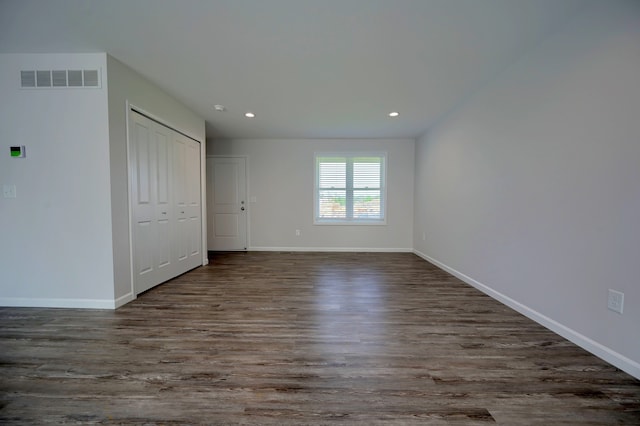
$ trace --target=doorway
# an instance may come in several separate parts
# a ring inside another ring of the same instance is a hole
[[[247,250],[248,207],[247,196],[246,157],[216,157],[207,158],[207,207],[209,221],[208,234],[208,250],[215,251],[243,251]]]

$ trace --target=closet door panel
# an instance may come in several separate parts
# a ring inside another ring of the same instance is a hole
[[[202,234],[201,233],[201,180],[200,145],[193,140],[187,140],[186,151],[187,155],[186,162],[188,199],[187,200],[187,215],[189,223],[188,238],[188,245],[190,261],[190,267],[196,267],[201,261]]]
[[[202,264],[201,245],[202,223],[200,205],[201,190],[200,175],[200,144],[132,110],[130,116],[129,156],[132,223],[134,290],[137,294]]]
[[[157,182],[158,206],[169,208],[170,206],[170,193],[171,171],[170,165],[171,153],[170,151],[171,143],[170,135],[168,134],[170,130],[156,124],[156,128],[155,132],[157,147]]]
[[[186,143],[185,138],[176,133],[173,142],[173,201],[175,216],[175,233],[174,237],[176,246],[175,257],[178,263],[178,270],[182,273],[189,269],[185,264],[188,257],[188,237],[187,200],[188,192],[187,183],[186,160]]]
[[[156,154],[154,157],[155,166],[154,181],[156,189],[155,193],[156,197],[155,214],[157,226],[156,229],[156,244],[154,251],[158,273],[157,279],[161,282],[169,279],[173,277],[171,252],[172,244],[172,215],[170,202],[171,198],[171,190],[170,186],[171,178],[171,170],[170,166],[171,158],[171,130],[157,123],[153,123],[154,131],[154,141],[156,148]]]
[[[151,221],[138,222],[135,236],[137,249],[135,254],[136,262],[136,271],[140,282],[145,285],[148,283],[155,281],[155,271],[153,257],[153,252],[150,250],[145,250],[144,247],[152,247],[155,242],[155,231]]]
[[[136,286],[136,291],[143,291],[153,285],[157,279],[156,263],[153,248],[156,244],[156,224],[155,219],[156,187],[154,183],[156,146],[155,148],[152,122],[137,114],[132,114],[130,145],[130,161],[131,189],[133,229],[133,237],[134,279]]]

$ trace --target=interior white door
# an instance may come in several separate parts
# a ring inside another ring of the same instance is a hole
[[[130,126],[131,130],[130,149],[131,197],[132,201],[134,278],[136,293],[142,292],[161,282],[172,277],[172,215],[170,202],[170,188],[171,172],[169,167],[171,159],[170,144],[171,144],[170,129],[159,125],[139,114],[132,111]]]
[[[200,176],[200,144],[176,132],[173,146],[174,207],[176,231],[175,258],[178,264],[176,276],[177,275],[202,264],[201,247],[201,212],[200,195],[201,191]]]
[[[130,116],[129,157],[131,182],[132,240],[134,291],[138,294],[202,264],[201,244],[202,240],[200,150],[199,143],[132,110]]]
[[[186,266],[190,269],[202,265],[202,208],[201,201],[202,197],[201,178],[201,153],[200,144],[192,140],[187,138],[186,154],[187,170],[187,190],[188,194],[186,202],[186,208],[188,223],[188,256],[189,260]]]
[[[188,257],[188,253],[186,233],[188,232],[186,207],[187,201],[187,188],[186,171],[187,167],[186,160],[186,141],[175,133],[172,147],[173,151],[172,172],[173,170],[173,208],[175,215],[175,223],[176,236],[174,257],[179,265],[177,270],[182,269]]]
[[[170,204],[171,194],[170,184],[172,179],[170,167],[171,161],[171,130],[153,122],[153,138],[156,148],[156,154],[153,158],[155,163],[155,172],[152,180],[154,181],[156,202],[155,204],[156,234],[156,241],[155,254],[158,273],[157,281],[165,281],[171,278],[173,273],[172,268],[173,260],[171,256],[171,251],[173,243],[172,230],[173,215]]]
[[[212,157],[207,159],[207,180],[208,194],[207,199],[210,223],[208,238],[208,249],[215,251],[241,251],[247,249],[247,212],[248,206],[246,198],[246,158],[232,157]]]

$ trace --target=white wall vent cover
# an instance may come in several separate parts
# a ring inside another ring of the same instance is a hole
[[[35,87],[36,83],[35,78],[35,71],[21,71],[21,87]]]
[[[22,70],[20,72],[21,88],[101,88],[100,70]]]

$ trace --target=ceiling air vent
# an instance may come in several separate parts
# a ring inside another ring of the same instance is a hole
[[[21,87],[26,88],[101,88],[100,74],[100,70],[93,70],[24,70],[20,71]]]

